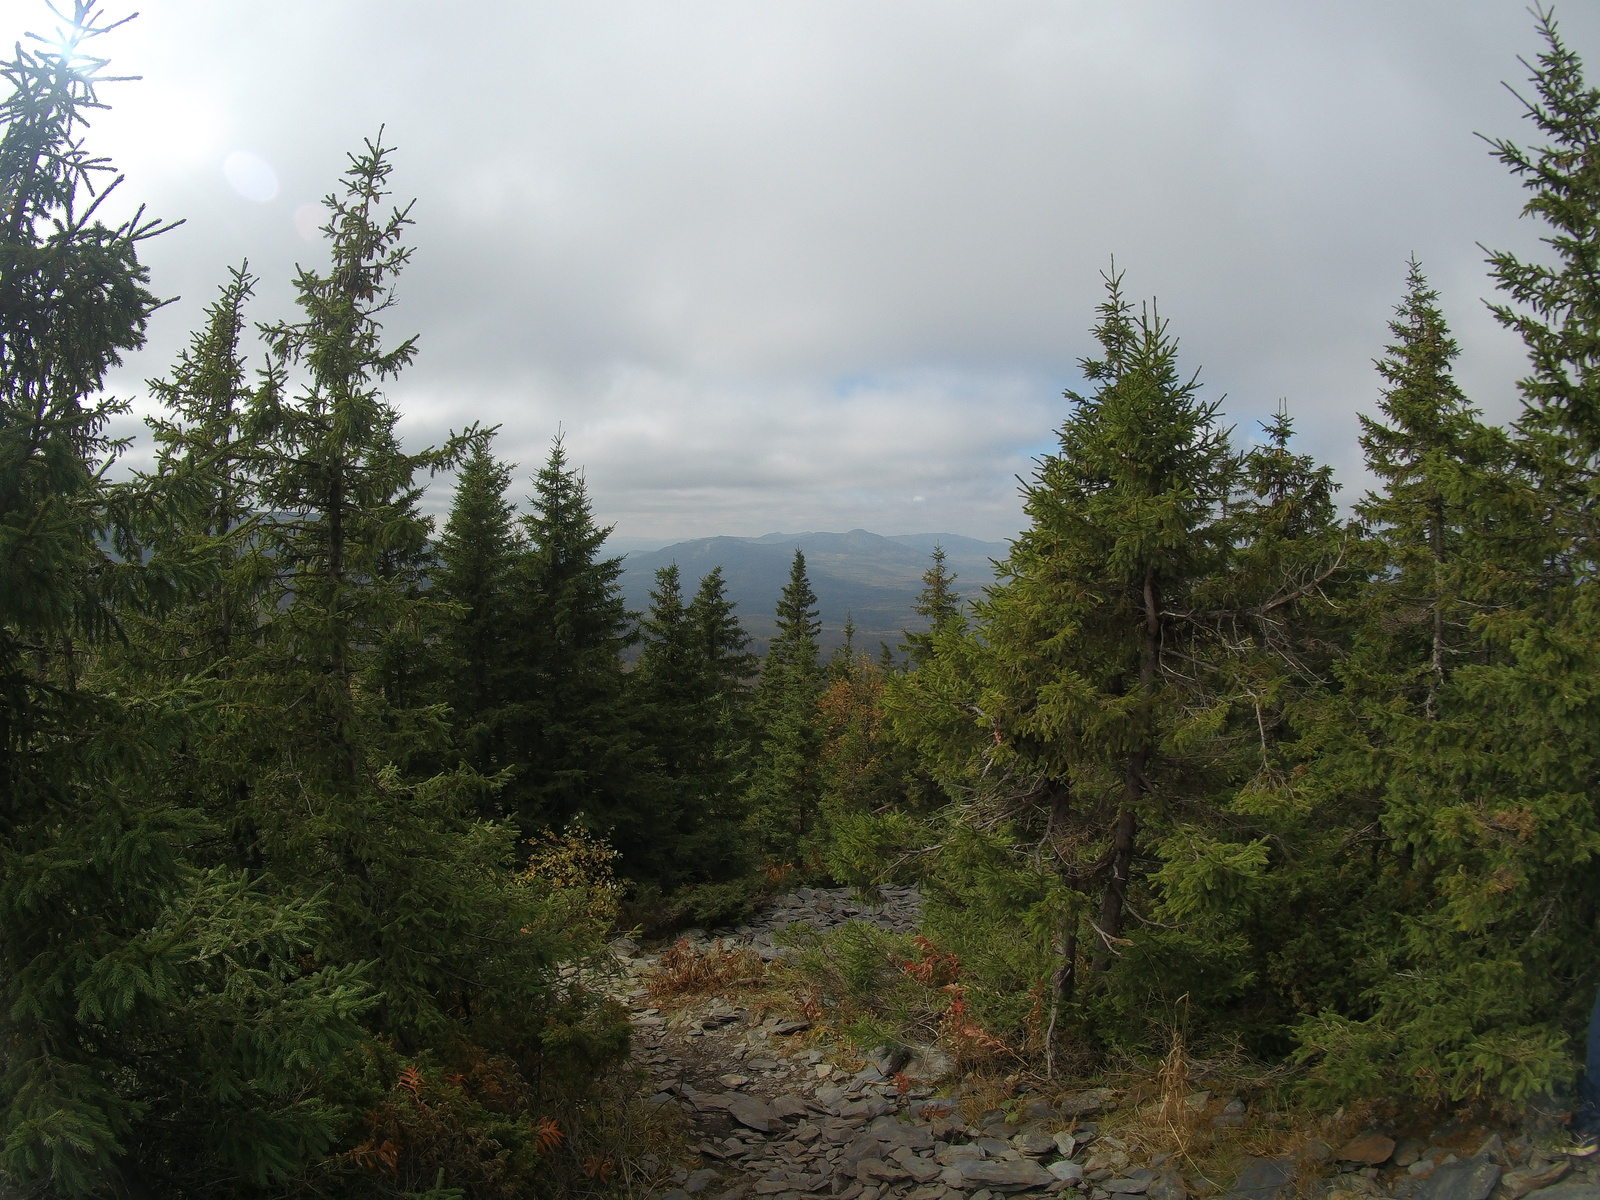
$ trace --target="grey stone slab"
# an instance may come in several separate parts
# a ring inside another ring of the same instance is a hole
[[[1527,1195],[1526,1200],[1600,1200],[1600,1185],[1585,1179],[1568,1179],[1554,1185],[1536,1190]]]
[[[756,1097],[730,1092],[720,1097],[729,1114],[740,1124],[763,1133],[768,1132],[777,1119],[768,1105]]]
[[[1048,1186],[1054,1178],[1032,1159],[1012,1159],[978,1160],[962,1159],[956,1165],[968,1186],[981,1186],[996,1190],[1011,1191]]]
[[[1297,1168],[1294,1160],[1290,1158],[1271,1159],[1249,1158],[1224,1200],[1277,1200],[1292,1188],[1297,1178]]]
[[[1487,1158],[1473,1157],[1440,1165],[1417,1192],[1418,1200],[1486,1200],[1500,1179],[1501,1167]]]

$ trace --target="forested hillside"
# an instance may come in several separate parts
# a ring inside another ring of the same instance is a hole
[[[829,653],[842,643],[847,623],[861,647],[896,646],[904,629],[926,632],[927,621],[914,610],[932,550],[943,550],[947,567],[967,594],[977,596],[993,579],[993,561],[1005,557],[1007,546],[954,534],[880,535],[857,529],[846,533],[769,534],[758,538],[714,537],[677,543],[661,549],[626,553],[621,581],[624,599],[631,610],[646,610],[656,569],[676,563],[683,572],[698,577],[721,566],[728,593],[752,639],[752,650],[763,653],[776,628],[772,614],[796,549],[806,554],[808,575],[818,596],[819,645]]]
[[[925,902],[917,941],[840,933],[841,979],[913,981],[935,1029],[1044,1087],[1152,1066],[1175,1044],[1260,1065],[1303,1105],[1567,1102],[1600,969],[1600,664],[1600,97],[1547,18],[1526,112],[1533,143],[1492,141],[1546,241],[1540,260],[1493,251],[1494,317],[1528,348],[1517,421],[1490,425],[1451,374],[1459,349],[1422,263],[1397,263],[1389,341],[1373,348],[1382,400],[1360,435],[1374,487],[1340,505],[1334,474],[1299,448],[1288,412],[1244,436],[1205,401],[1175,329],[1115,271],[1090,322],[1097,348],[1024,492],[1027,522],[989,581],[966,576],[942,550],[895,542],[880,571],[919,577],[909,631],[827,644],[819,615],[824,546],[782,545],[782,581],[769,615],[739,612],[714,540],[663,551],[636,612],[566,445],[519,475],[497,456],[495,430],[469,420],[438,447],[407,446],[386,390],[421,352],[394,297],[410,257],[404,159],[378,136],[355,149],[324,203],[320,245],[285,312],[262,311],[242,245],[186,351],[152,382],[151,469],[119,475],[106,373],[140,348],[162,291],[140,257],[170,226],[144,212],[110,225],[100,200],[121,182],[92,145],[111,38],[81,2],[69,41],[22,43],[3,69],[0,253],[0,1193],[76,1197],[520,1197],[627,1191],[611,1157],[634,1128],[626,1017],[612,997],[608,940],[744,919],[780,886],[918,884]],[[864,1050],[886,1033],[816,984],[806,1018]],[[425,516],[425,490],[446,471],[458,478],[445,520]]]

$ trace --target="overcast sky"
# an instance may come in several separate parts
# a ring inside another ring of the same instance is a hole
[[[1514,416],[1521,348],[1483,313],[1488,286],[1479,245],[1535,249],[1538,230],[1517,216],[1523,195],[1474,134],[1532,136],[1503,80],[1520,84],[1539,41],[1520,0],[1210,0],[800,0],[627,0],[456,4],[398,0],[158,0],[103,44],[116,69],[145,79],[111,88],[91,140],[128,174],[127,194],[186,224],[148,249],[158,291],[182,297],[153,320],[149,345],[114,382],[127,395],[164,371],[230,265],[246,257],[264,280],[253,317],[286,315],[294,263],[321,264],[313,210],[361,139],[386,125],[400,197],[416,197],[415,255],[389,328],[420,335],[420,361],[390,389],[414,445],[475,420],[503,425],[498,450],[531,470],[560,426],[604,518],[629,540],[851,527],[1006,537],[1021,524],[1014,476],[1053,441],[1112,255],[1135,296],[1156,295],[1193,366],[1244,437],[1284,398],[1308,447],[1360,487],[1354,416],[1377,399],[1373,369],[1411,252],[1423,260],[1465,349],[1459,372],[1471,396],[1495,419]],[[1600,7],[1557,6],[1569,43],[1600,63]],[[43,2],[0,0],[7,38],[45,22]]]

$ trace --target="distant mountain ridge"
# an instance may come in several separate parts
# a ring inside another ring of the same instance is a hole
[[[773,616],[778,596],[786,583],[795,548],[804,552],[823,627],[821,639],[825,652],[842,643],[846,618],[853,620],[857,645],[872,653],[881,641],[895,647],[905,629],[920,630],[926,624],[911,611],[936,544],[945,550],[947,569],[957,575],[955,589],[966,601],[975,598],[993,579],[992,560],[1006,557],[1009,544],[944,533],[881,535],[857,528],[846,533],[776,533],[755,537],[717,536],[686,541],[652,551],[627,553],[621,585],[629,609],[646,611],[656,569],[675,562],[680,568],[686,598],[704,576],[720,564],[739,615],[760,653],[776,631]]]

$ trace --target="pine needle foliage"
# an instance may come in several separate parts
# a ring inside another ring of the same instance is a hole
[[[804,554],[797,549],[776,609],[777,632],[764,658],[753,704],[757,733],[748,799],[752,829],[770,860],[797,864],[816,853],[821,785],[818,760],[821,738],[816,708],[822,685],[817,598],[809,582]]]
[[[303,957],[323,927],[313,899],[272,900],[240,873],[196,862],[191,850],[217,832],[202,810],[147,784],[192,734],[193,688],[122,689],[104,676],[99,657],[116,646],[126,613],[161,614],[215,585],[214,563],[194,546],[154,536],[175,513],[216,525],[216,499],[191,486],[110,485],[105,472],[121,447],[104,432],[119,403],[96,398],[106,371],[140,343],[155,301],[139,258],[141,244],[163,228],[140,213],[117,227],[99,220],[112,167],[85,150],[80,133],[108,76],[91,46],[111,28],[90,4],[78,3],[55,37],[18,52],[0,68],[12,92],[0,107],[0,193],[7,199],[0,241],[0,992],[0,1148],[0,1189],[29,1195],[226,1194],[283,1180],[333,1141],[337,1117],[309,1086],[320,1066],[353,1042],[364,997],[354,970],[304,968]]]

